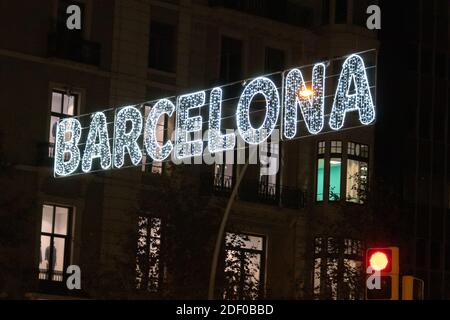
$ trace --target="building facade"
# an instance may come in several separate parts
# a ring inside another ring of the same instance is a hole
[[[448,44],[440,48],[442,23],[448,28],[448,7],[445,1],[434,1],[433,16],[419,16],[422,0],[415,15],[422,29],[408,39],[393,31],[396,27],[393,4],[380,2],[384,18],[382,31],[366,29],[366,7],[374,1],[347,0],[254,2],[248,1],[167,0],[106,0],[82,1],[48,0],[23,6],[11,1],[2,1],[0,64],[2,108],[0,140],[2,198],[1,249],[3,276],[0,287],[3,297],[52,298],[206,298],[212,255],[219,224],[232,190],[244,168],[242,164],[180,165],[143,160],[143,166],[54,179],[53,162],[56,124],[60,119],[128,105],[147,102],[229,83],[230,106],[243,80],[268,73],[280,78],[279,71],[366,51],[372,66],[378,65],[376,96],[377,124],[265,145],[267,157],[249,165],[243,179],[227,225],[217,273],[215,297],[227,299],[363,299],[364,248],[371,245],[400,245],[403,270],[425,280],[427,298],[445,298],[450,295],[445,276],[449,265],[446,232],[449,209],[447,67],[442,75],[438,63],[448,61]],[[68,30],[66,8],[75,3],[81,10],[81,30]],[[67,290],[68,265],[81,267],[81,290]],[[173,118],[159,122],[158,141],[168,140],[174,128]],[[412,45],[418,60],[397,65],[397,57]],[[423,134],[440,131],[421,142],[419,118],[432,117]],[[414,108],[418,125],[413,129],[402,119],[409,108]],[[432,111],[418,102],[424,100],[419,92],[433,92]],[[274,159],[279,170],[274,174],[261,174],[270,159]],[[411,67],[412,74],[399,88],[396,78]],[[391,156],[402,169],[401,173],[394,171]],[[331,76],[340,73],[333,63]],[[410,95],[412,82],[418,89]],[[405,129],[397,132],[399,121]]]

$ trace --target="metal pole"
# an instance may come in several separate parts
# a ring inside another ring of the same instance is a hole
[[[249,160],[247,160],[239,175],[238,179],[234,187],[226,207],[219,229],[215,245],[212,261],[210,275],[208,294],[208,300],[214,300],[214,293],[216,274],[219,255],[226,225],[228,220],[229,214],[238,190],[240,184],[244,176],[248,166]],[[251,155],[249,155],[249,159],[253,156],[254,153],[257,148],[254,148]]]

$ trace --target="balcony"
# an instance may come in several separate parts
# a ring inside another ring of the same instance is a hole
[[[253,181],[243,181],[239,191],[239,196],[241,200],[278,206],[294,209],[304,208],[306,205],[306,192],[296,188],[267,183],[255,180]]]
[[[270,205],[293,209],[305,208],[307,204],[307,192],[294,187],[282,186],[275,184],[267,183],[263,181],[246,179],[244,178],[239,187],[238,196],[240,200],[245,201]],[[232,176],[226,176],[218,174],[212,176],[209,172],[204,172],[201,179],[202,191],[203,195],[209,195],[213,194],[217,196],[229,197],[234,187],[234,180]]]
[[[49,34],[48,39],[48,56],[69,60],[77,62],[96,66],[100,66],[100,55],[101,47],[99,43],[84,40],[79,33],[67,31],[55,32]]]
[[[222,195],[227,195],[231,194],[233,186],[233,177],[219,174],[216,174],[214,177],[213,186],[213,190],[215,194]]]
[[[62,282],[64,278],[64,276],[63,272],[59,271],[53,270],[50,276],[50,270],[46,269],[39,269],[39,280],[48,281]],[[51,276],[51,280],[50,278]]]

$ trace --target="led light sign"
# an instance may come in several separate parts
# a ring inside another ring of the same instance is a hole
[[[144,105],[128,106],[115,109],[114,118],[109,120],[105,112],[97,112],[90,115],[90,120],[87,127],[80,123],[81,116],[62,119],[57,125],[54,160],[54,177],[70,176],[74,174],[91,172],[95,161],[96,171],[122,168],[127,162],[134,166],[140,165],[144,157],[157,161],[165,161],[172,154],[176,160],[201,156],[204,152],[215,153],[235,149],[238,135],[249,145],[259,145],[269,138],[275,128],[280,127],[284,141],[299,138],[298,129],[299,125],[311,135],[322,133],[328,124],[328,130],[339,130],[343,128],[349,113],[357,113],[359,125],[368,125],[374,122],[376,113],[371,90],[375,84],[370,85],[365,63],[361,55],[353,54],[343,59],[340,73],[334,76],[328,76],[327,63],[318,63],[312,66],[310,74],[304,73],[303,68],[295,68],[285,71],[278,87],[272,79],[264,76],[243,82],[242,90],[239,96],[229,100],[222,98],[227,92],[226,86],[200,91],[179,96],[176,100],[162,99],[150,106],[150,111],[146,113]],[[158,140],[157,128],[161,117],[170,118],[175,123],[173,139]],[[258,127],[254,125],[254,117],[250,107],[256,102],[262,107],[264,115],[262,122]],[[223,111],[233,106],[234,128],[223,128]],[[199,138],[207,128],[207,145]],[[326,92],[330,82],[334,88],[333,92]],[[227,129],[235,129],[237,133],[223,133]],[[305,81],[305,76],[311,76],[310,81]]]

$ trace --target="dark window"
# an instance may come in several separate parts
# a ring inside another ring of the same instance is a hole
[[[370,5],[368,0],[355,0],[357,1],[353,1],[353,24],[356,25],[363,27],[366,27],[366,23],[367,19],[369,16],[366,11],[367,11],[368,6]]]
[[[264,289],[265,243],[265,237],[245,234],[226,233],[225,242],[226,247],[225,258],[225,263],[224,274],[225,286],[223,292],[223,298],[230,300],[254,300],[263,297]]]
[[[421,56],[421,72],[424,74],[430,74],[432,69],[432,64],[433,56],[432,51],[430,48],[426,48],[426,47],[422,49]]]
[[[152,21],[150,28],[149,51],[149,67],[151,68],[168,72],[175,72],[175,53],[176,47],[175,30],[175,26],[158,22]]]
[[[61,282],[64,280],[64,272],[69,264],[69,260],[71,220],[71,208],[46,204],[42,208],[42,214],[40,240],[39,273],[39,279],[43,280]]]
[[[140,290],[146,290],[152,292],[157,292],[161,287],[162,278],[161,265],[161,232],[162,226],[160,218],[144,216],[138,216],[138,238],[137,245],[136,268],[136,288]]]
[[[220,82],[224,83],[236,81],[241,79],[242,75],[242,41],[223,36],[221,42],[221,49],[220,72]]]
[[[336,0],[335,5],[336,3],[335,10],[335,23],[338,24],[346,24],[347,22],[347,0]]]
[[[329,24],[330,10],[330,0],[322,0],[322,24],[325,25]]]
[[[58,121],[63,118],[71,117],[77,114],[78,100],[79,99],[78,94],[69,93],[61,90],[52,90],[51,103],[51,112],[49,134],[49,143],[48,156],[53,158],[54,151],[54,147],[56,136],[56,132]]]
[[[267,47],[265,51],[265,71],[266,73],[270,73],[284,70],[285,66],[285,52],[282,50]]]

